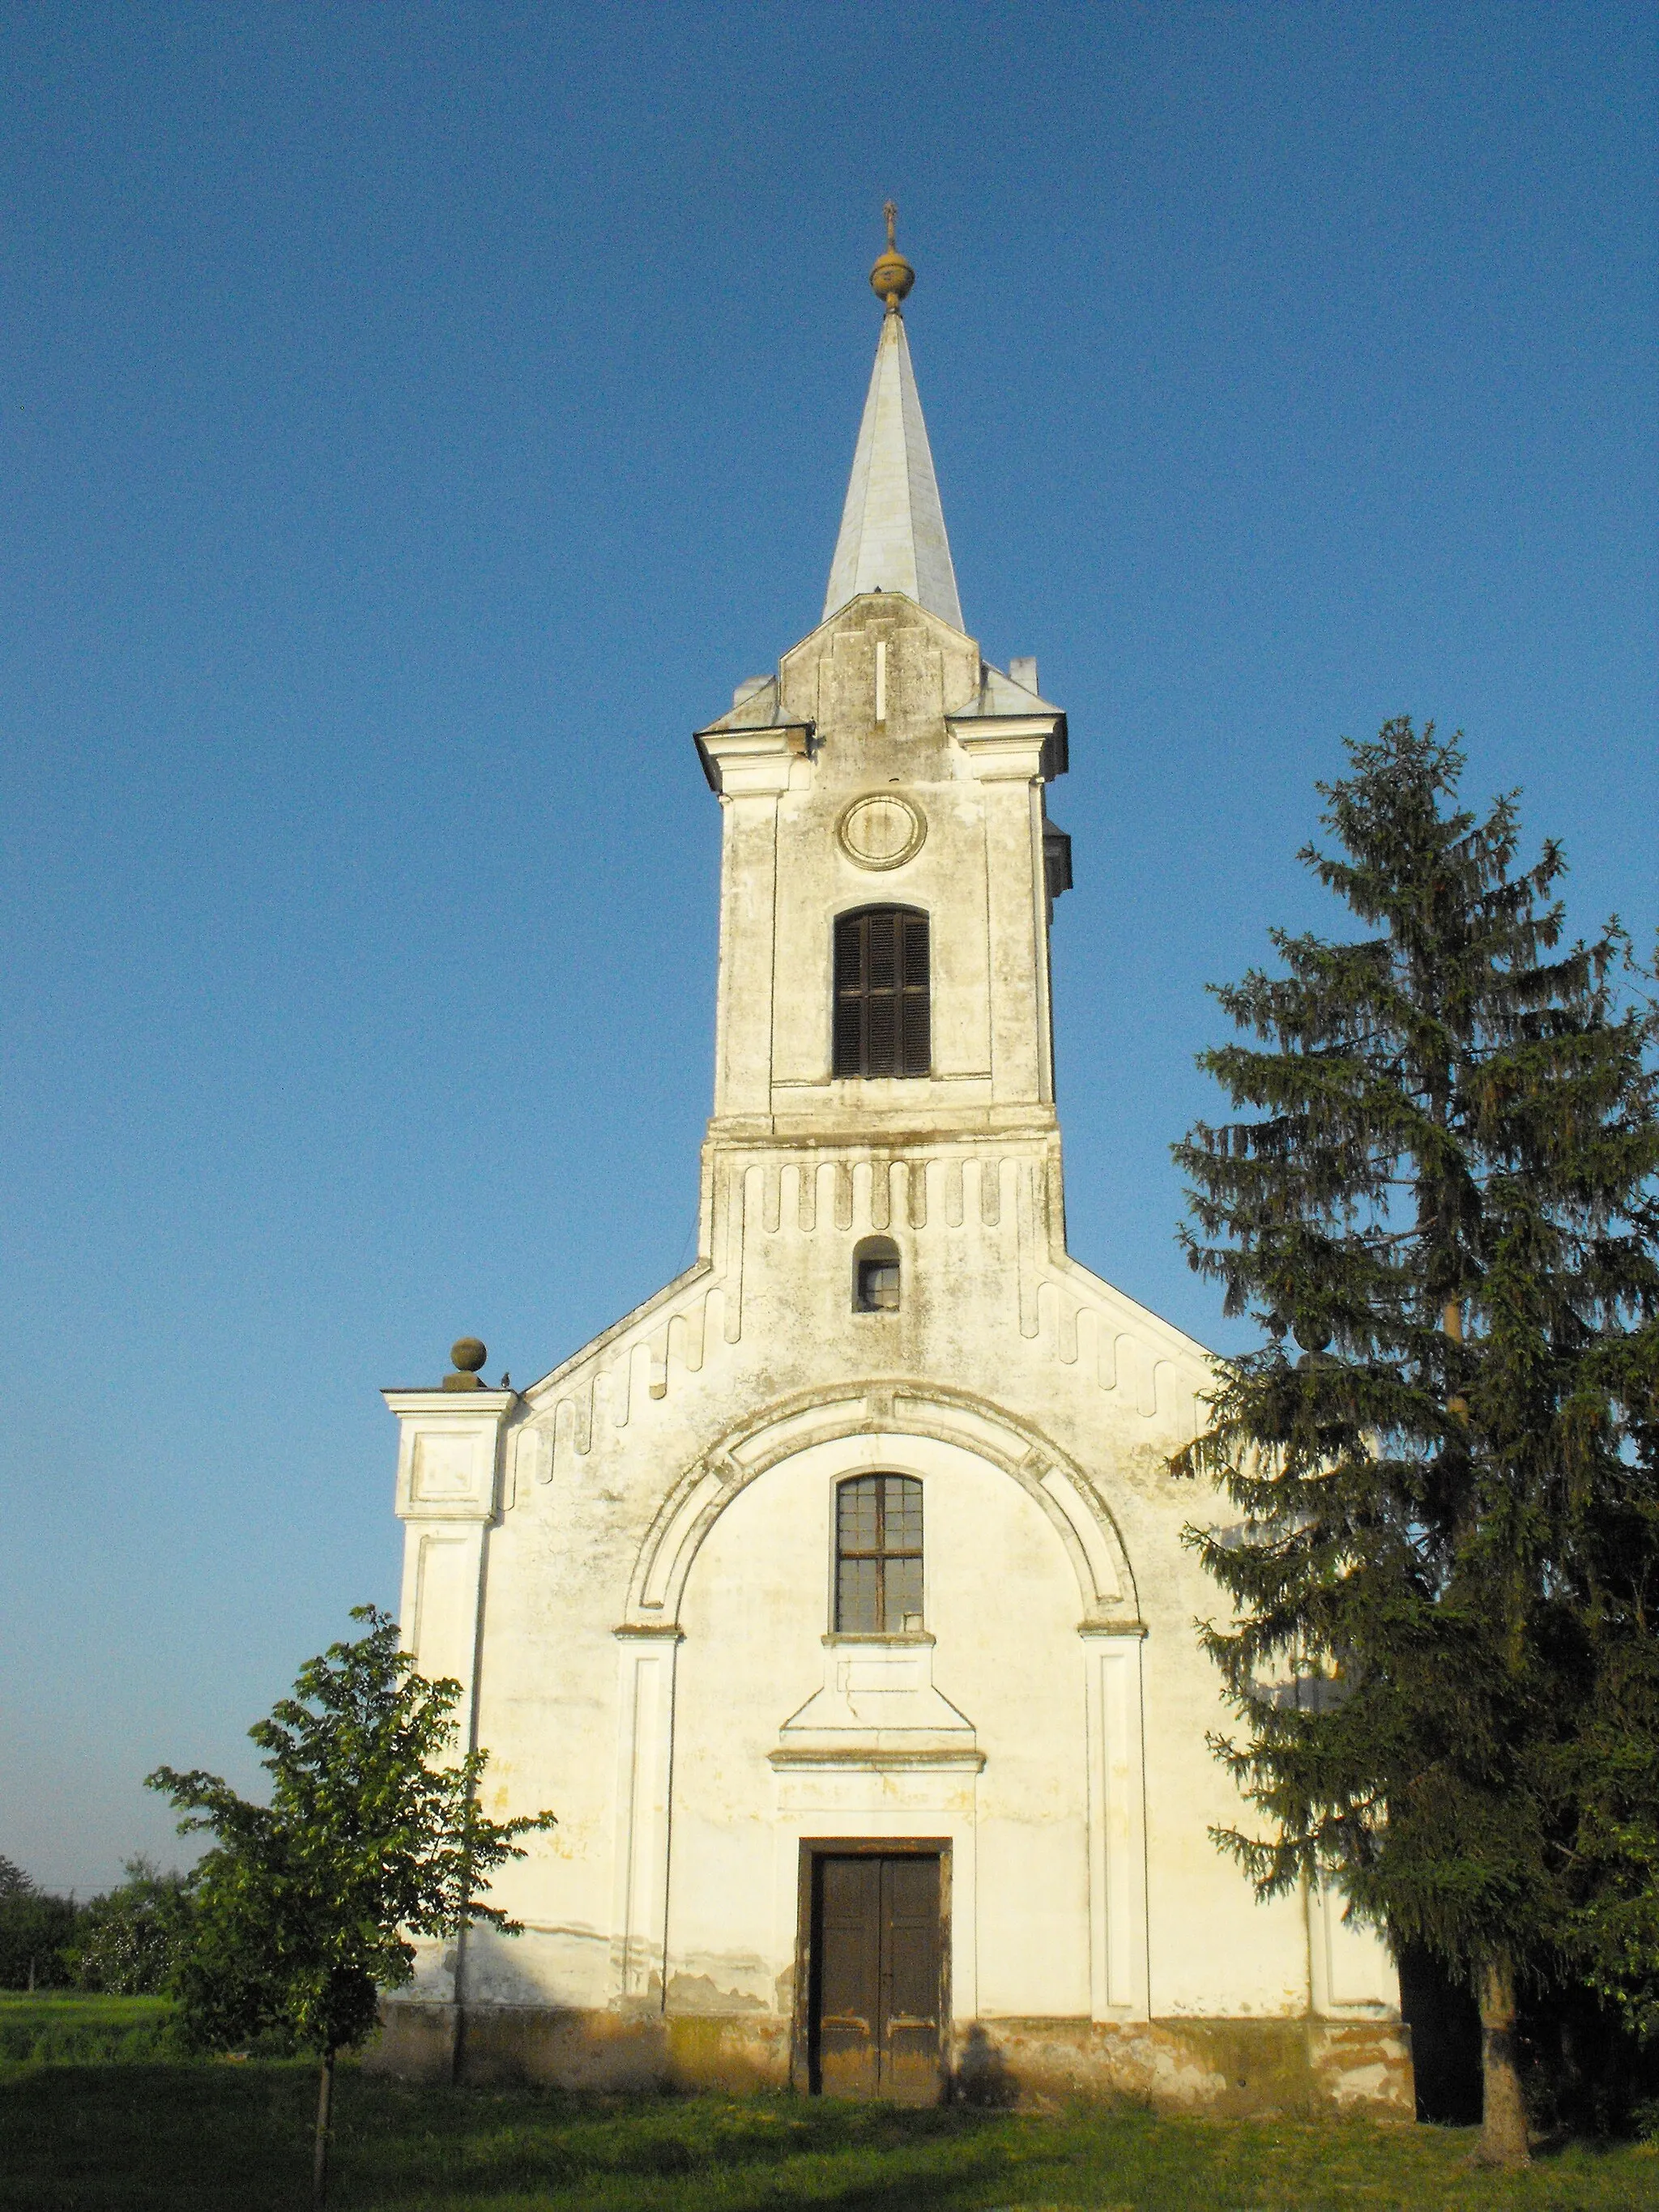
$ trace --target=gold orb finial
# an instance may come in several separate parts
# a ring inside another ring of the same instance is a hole
[[[897,209],[890,198],[884,206],[887,234],[886,249],[872,266],[870,281],[878,298],[884,300],[888,313],[898,313],[902,300],[908,295],[915,283],[915,270],[907,259],[897,251],[895,234]]]

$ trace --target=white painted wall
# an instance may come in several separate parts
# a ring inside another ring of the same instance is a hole
[[[491,1810],[555,1809],[560,1824],[495,1890],[527,1925],[521,1941],[470,1940],[467,1996],[564,2008],[789,2014],[801,1838],[938,1835],[951,1845],[953,2005],[958,2018],[1388,2017],[1396,1990],[1381,1948],[1316,1899],[1261,1905],[1207,1833],[1241,1808],[1204,1738],[1228,1719],[1193,1625],[1220,1605],[1180,1537],[1188,1521],[1225,1517],[1225,1503],[1169,1475],[1209,1375],[1204,1350],[1077,1265],[1066,1252],[1060,1141],[1051,1100],[1042,782],[1060,760],[1064,718],[983,667],[973,641],[890,592],[854,600],[702,741],[726,816],[715,1109],[703,1153],[701,1254],[687,1274],[525,1394],[390,1393],[403,1425],[399,1498],[409,1540],[404,1618],[423,1668],[461,1674],[490,1766]],[[836,912],[892,898],[930,911],[935,951],[934,1075],[921,1082],[836,1083],[829,1073],[830,931]],[[915,1474],[925,1485],[927,1643],[896,1655],[829,1647],[833,1485],[865,1468]],[[927,818],[927,840],[902,866],[861,869],[836,836],[847,804],[868,789],[898,791]],[[873,1230],[898,1243],[904,1284],[897,1315],[852,1311],[853,1249]],[[915,1676],[867,1742],[842,1664],[895,1662]],[[434,1950],[419,1987],[441,1997],[453,1974]],[[874,723],[875,644],[885,646],[885,720]]]

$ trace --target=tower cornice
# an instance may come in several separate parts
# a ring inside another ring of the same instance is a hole
[[[779,794],[788,788],[792,763],[808,756],[813,725],[803,722],[737,731],[713,727],[693,733],[699,757],[709,788],[721,798]]]
[[[1064,771],[1065,744],[1063,715],[980,716],[945,717],[946,729],[968,755],[975,774],[981,781],[1049,781]]]

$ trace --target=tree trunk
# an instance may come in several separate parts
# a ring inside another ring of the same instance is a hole
[[[1515,1977],[1512,1956],[1504,1950],[1489,1958],[1482,1966],[1479,1994],[1482,2033],[1483,2123],[1478,2155],[1484,2163],[1510,2167],[1529,2163],[1528,2127],[1516,2053]]]
[[[1443,1332],[1451,1341],[1461,1345],[1465,1340],[1462,1305],[1461,1299],[1448,1299],[1443,1306],[1442,1325]],[[1467,1423],[1468,1417],[1468,1401],[1460,1395],[1455,1393],[1447,1400],[1447,1410],[1455,1417]]]
[[[325,2054],[320,2069],[313,2166],[312,2193],[312,2212],[324,2212],[326,2197],[329,2139],[335,2059],[332,2050]]]

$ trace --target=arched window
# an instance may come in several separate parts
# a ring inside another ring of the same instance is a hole
[[[860,1241],[854,1252],[854,1308],[860,1312],[889,1312],[899,1310],[901,1291],[901,1261],[898,1248],[890,1237],[872,1237]]]
[[[929,1073],[931,1056],[929,921],[927,914],[907,907],[875,907],[837,916],[834,931],[833,1073],[836,1077],[925,1077]]]
[[[837,1486],[836,1632],[843,1634],[875,1634],[919,1632],[922,1629],[922,1483],[907,1475],[876,1474],[848,1479]]]

